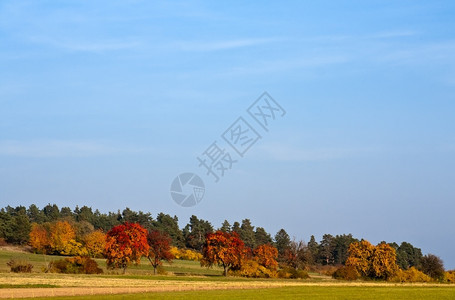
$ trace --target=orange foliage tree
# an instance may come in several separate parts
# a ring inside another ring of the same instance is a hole
[[[277,258],[278,256],[278,251],[275,247],[268,244],[264,244],[259,246],[254,249],[253,254],[254,258],[258,263],[266,268],[273,270],[276,270],[278,266]]]
[[[161,265],[163,260],[171,262],[174,256],[171,252],[171,247],[170,245],[172,241],[170,237],[165,233],[161,232],[157,230],[152,230],[154,231],[149,232],[147,238],[148,244],[150,248],[149,249],[147,257],[152,265],[154,269],[154,274],[156,274],[156,268]]]
[[[207,233],[205,243],[203,247],[203,258],[201,261],[201,266],[205,266],[209,267],[215,264],[224,267],[224,276],[227,276],[227,271],[234,268],[239,269],[241,266],[243,260],[248,252],[248,250],[245,246],[243,241],[241,240],[236,232],[229,233],[227,232],[217,231],[216,233]]]
[[[83,240],[86,250],[87,248],[88,254],[92,257],[101,257],[103,253],[106,243],[106,234],[99,230],[90,233],[84,236]]]
[[[125,273],[127,266],[133,262],[137,264],[140,263],[140,260],[143,255],[147,255],[149,248],[147,241],[147,230],[137,223],[131,223],[125,222],[125,223],[114,227],[106,234],[106,243],[104,251],[104,254],[107,260],[107,266],[110,268],[123,268],[123,273]]]
[[[29,238],[29,242],[32,248],[34,248],[36,252],[42,253],[46,253],[48,249],[47,249],[49,245],[49,241],[48,232],[45,226],[40,224],[34,223],[32,223],[31,227],[31,231],[29,235],[30,239]]]

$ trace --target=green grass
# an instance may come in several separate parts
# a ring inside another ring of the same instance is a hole
[[[38,254],[18,252],[14,252],[5,250],[0,250],[0,272],[6,272],[11,269],[6,265],[11,259],[23,260],[27,260],[34,265],[33,272],[41,272],[42,270],[50,261],[59,259],[62,257],[57,256]]]
[[[10,259],[27,260],[34,265],[33,272],[42,272],[43,268],[45,268],[50,261],[62,259],[65,257],[61,256],[57,256],[20,252],[16,252],[5,250],[0,250],[0,272],[9,272],[9,268],[6,264]],[[222,273],[222,268],[217,267],[209,268],[201,267],[199,262],[195,261],[175,260],[170,264],[165,262],[163,265],[164,269],[168,272],[178,275],[207,276],[214,276],[221,277]],[[140,265],[130,265],[127,270],[127,275],[149,275],[153,274],[153,268],[147,259],[143,258]],[[121,274],[123,270],[108,270],[106,267],[106,259],[96,259],[99,266],[103,269],[104,273],[111,274]]]
[[[123,299],[128,300],[151,299],[227,299],[298,299],[330,300],[336,299],[369,300],[397,299],[410,300],[423,300],[427,299],[450,300],[455,299],[455,288],[445,287],[345,287],[304,286],[306,287],[296,287],[276,288],[256,290],[221,290],[199,291],[144,293],[140,294],[95,296],[38,298],[39,299],[66,299],[70,300],[87,299],[97,300],[110,299]]]

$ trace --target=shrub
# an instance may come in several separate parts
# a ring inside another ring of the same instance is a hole
[[[162,275],[168,275],[168,273],[162,266],[158,266],[157,269],[157,274]]]
[[[188,249],[179,249],[176,247],[171,247],[170,252],[175,258],[175,259],[186,260],[199,261],[202,259],[203,255],[200,253],[196,251]]]
[[[448,283],[455,283],[455,270],[451,270],[453,271],[449,271],[445,272],[444,277],[444,281]]]
[[[88,252],[86,248],[80,243],[74,240],[71,240],[67,243],[66,243],[60,253],[61,255],[76,256],[88,256],[89,253]]]
[[[420,271],[413,267],[412,267],[407,270],[403,270],[399,269],[396,273],[389,281],[396,282],[406,282],[410,283],[417,282],[428,282],[432,281],[432,278]]]
[[[44,272],[60,273],[81,274],[99,274],[104,273],[102,269],[98,267],[96,261],[88,257],[75,256],[77,257],[67,258],[55,261],[49,263],[48,267]]]
[[[284,278],[301,279],[305,279],[309,278],[309,276],[307,272],[305,270],[297,269],[289,267],[286,267],[280,270],[279,269],[277,276],[280,278]]]
[[[7,246],[7,243],[4,238],[0,238],[0,246]]]
[[[356,269],[357,268],[355,268],[351,266],[342,266],[338,268],[332,275],[333,278],[341,280],[347,280],[351,281],[356,280],[359,278],[359,275]]]
[[[31,264],[26,260],[19,260],[11,259],[7,264],[7,266],[9,266],[11,270],[11,272],[20,273],[31,273],[33,268],[33,265]]]
[[[232,275],[245,277],[256,278],[273,278],[277,277],[277,272],[271,269],[265,267],[261,265],[256,261],[252,260],[248,260],[244,262],[239,270],[230,271],[229,273]]]
[[[335,273],[334,272],[338,270],[340,266],[328,265],[314,265],[309,267],[309,270],[312,272],[318,273],[322,275],[331,276]]]

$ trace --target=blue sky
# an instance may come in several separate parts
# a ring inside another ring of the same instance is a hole
[[[105,211],[125,208],[178,215],[182,227],[193,213],[219,227],[224,218],[232,222],[245,218],[273,233],[284,227],[296,239],[308,240],[311,235],[352,233],[376,243],[383,241],[410,242],[425,252],[441,255],[447,268],[455,268],[454,173],[455,133],[455,4],[450,1],[294,1],[272,3],[232,1],[184,1],[178,2],[124,1],[0,1],[0,206],[56,203],[61,206],[87,205]],[[277,120],[259,142],[217,183],[205,175],[195,159],[232,124],[266,90],[288,113]],[[168,190],[173,178],[183,172],[197,172],[205,182],[207,189],[203,201],[196,207],[182,208],[172,201]]]

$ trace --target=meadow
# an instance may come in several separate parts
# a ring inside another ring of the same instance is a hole
[[[0,250],[0,298],[20,298],[27,297],[40,299],[202,299],[355,299],[455,299],[455,287],[451,285],[437,284],[395,284],[380,282],[346,282],[334,280],[330,277],[314,273],[310,274],[311,278],[304,280],[282,279],[254,279],[234,277],[224,277],[220,268],[203,268],[195,261],[174,260],[173,264],[165,264],[164,269],[168,275],[153,275],[153,269],[145,259],[139,266],[131,266],[124,275],[120,270],[107,270],[103,259],[96,260],[104,270],[104,274],[96,275],[88,275],[43,273],[43,269],[50,261],[63,258],[58,256],[34,254],[10,248]],[[26,259],[34,265],[33,273],[11,274],[6,264],[11,258],[20,259]]]

